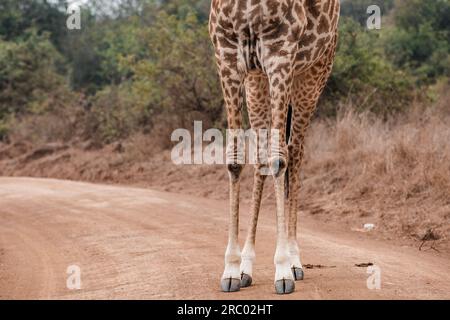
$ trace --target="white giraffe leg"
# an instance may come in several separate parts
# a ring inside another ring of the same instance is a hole
[[[290,258],[290,264],[293,275],[296,281],[297,280],[303,280],[304,276],[303,267],[300,258],[300,253],[298,243],[296,239],[289,239],[288,242]]]
[[[240,288],[240,264],[241,254],[238,241],[239,215],[239,176],[242,169],[242,165],[229,165],[228,167],[230,178],[230,221],[228,235],[229,240],[225,254],[225,266],[221,281],[221,286],[223,291],[228,292],[238,291]]]
[[[275,187],[277,203],[277,246],[274,259],[276,269],[275,278],[275,286],[277,293],[281,294],[294,292],[295,284],[291,269],[291,265],[286,227],[284,204],[284,174],[279,175],[281,176],[275,178]]]
[[[251,285],[252,284],[253,274],[253,265],[255,261],[256,254],[255,253],[255,246],[254,242],[249,241],[248,240],[244,246],[244,248],[242,253],[241,266],[240,264],[241,283],[241,287],[247,287]]]

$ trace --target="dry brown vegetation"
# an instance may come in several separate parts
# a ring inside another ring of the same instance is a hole
[[[399,235],[421,239],[430,228],[442,239],[448,238],[450,229],[450,121],[448,106],[443,104],[430,109],[414,108],[407,117],[384,122],[365,114],[358,115],[350,110],[343,111],[336,121],[317,121],[312,127],[308,140],[307,155],[304,172],[303,192],[306,199],[310,198],[323,206],[316,213],[337,215],[339,220],[356,225],[371,221],[389,237],[395,238]]]
[[[336,119],[316,119],[309,130],[303,173],[300,210],[323,221],[334,222],[354,230],[361,230],[363,223],[375,223],[374,233],[384,238],[413,240],[420,244],[420,240],[431,230],[437,240],[438,250],[450,248],[450,109],[447,102],[449,97],[444,96],[440,102],[429,108],[413,107],[408,114],[384,121],[368,113],[356,113],[352,107],[342,108]],[[227,199],[228,178],[224,166],[176,166],[172,164],[167,144],[169,140],[166,128],[162,126],[149,134],[137,134],[121,142],[102,146],[91,140],[82,141],[78,139],[60,141],[36,147],[36,142],[19,141],[8,144],[0,145],[0,175],[48,177],[99,182],[130,184],[218,199]],[[251,198],[252,169],[249,165],[244,172],[242,192],[243,201],[249,202]],[[272,186],[267,184],[264,199],[265,203],[273,203]],[[58,131],[64,127],[58,124]]]

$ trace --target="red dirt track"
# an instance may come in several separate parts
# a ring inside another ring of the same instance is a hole
[[[254,285],[235,293],[222,293],[219,289],[227,232],[228,202],[136,188],[43,179],[21,178],[0,178],[0,299],[344,299],[450,299],[450,259],[445,255],[367,238],[364,234],[344,232],[331,225],[325,226],[309,218],[300,216],[299,236],[303,264],[330,266],[305,270],[305,280],[296,283],[296,293],[284,296],[275,295],[273,287],[275,236],[275,215],[272,207],[263,207],[257,235],[257,258],[254,274]],[[372,262],[381,268],[381,290],[369,290],[365,282],[369,276],[364,268],[354,264]],[[71,264],[81,267],[82,290],[66,289],[67,269]],[[244,240],[249,210],[244,205],[241,210],[241,228],[240,239]]]

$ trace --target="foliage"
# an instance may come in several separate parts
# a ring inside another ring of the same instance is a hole
[[[368,110],[384,116],[404,109],[412,99],[412,79],[408,74],[394,67],[391,63],[384,58],[382,49],[378,47],[380,33],[365,30],[357,22],[349,18],[342,18],[340,24],[340,38],[332,75],[327,85],[321,108],[325,115],[334,115],[337,110],[335,101],[351,101],[355,106],[357,110]]]
[[[70,30],[66,28],[66,0],[2,0],[0,4],[0,139],[7,137],[11,128],[22,122],[32,123],[29,127],[45,125],[46,121],[31,121],[33,117],[44,119],[46,114],[52,114],[51,120],[68,113],[74,115],[69,122],[80,127],[69,132],[78,132],[83,138],[109,142],[123,138],[137,131],[149,132],[157,126],[188,125],[193,117],[201,117],[217,127],[225,127],[223,101],[207,29],[210,0],[90,0],[82,9],[82,30]],[[361,111],[369,110],[385,117],[390,114],[407,110],[413,99],[436,95],[433,90],[437,83],[447,83],[450,72],[449,43],[449,25],[450,5],[448,0],[342,0],[342,16],[340,22],[340,40],[333,73],[319,104],[318,116],[334,116],[339,105],[350,102]],[[382,31],[366,30],[367,7],[373,4],[379,5],[383,14]],[[44,132],[46,137],[51,135],[50,130],[36,130],[36,136]]]
[[[60,0],[51,5],[48,1],[38,0],[2,0],[0,3],[0,37],[5,41],[13,41],[27,36],[27,30],[33,28],[38,35],[48,33],[51,41],[58,49],[62,46],[61,42],[64,37],[65,28],[61,27],[65,25],[66,17],[61,9],[64,1]]]
[[[195,112],[207,115],[208,119],[219,120],[223,111],[222,96],[215,71],[212,51],[206,26],[200,22],[193,11],[186,13],[182,19],[161,10],[151,11],[144,21],[152,21],[139,26],[135,19],[129,24],[125,25],[104,37],[101,43],[111,43],[103,53],[102,61],[107,67],[103,70],[115,72],[105,75],[112,79],[116,76],[116,84],[99,91],[93,98],[93,112],[98,120],[94,131],[98,132],[103,139],[109,141],[122,137],[137,128],[150,129],[155,123],[155,118],[161,114],[171,115],[176,113],[182,123],[191,113]]]
[[[187,14],[185,18],[181,19],[162,11],[157,16],[153,26],[142,30],[140,37],[147,43],[146,50],[146,58],[138,59],[134,56],[129,56],[128,61],[132,67],[134,73],[133,80],[133,86],[138,96],[147,97],[146,103],[151,110],[161,109],[163,111],[176,112],[182,115],[193,111],[207,114],[216,119],[222,113],[222,101],[217,76],[215,72],[215,64],[206,25],[200,24],[194,12]]]
[[[3,135],[6,127],[5,121],[13,116],[28,113],[36,113],[49,112],[58,107],[60,102],[70,96],[69,88],[66,84],[65,79],[62,75],[58,73],[58,65],[63,64],[63,59],[51,43],[46,34],[38,35],[34,30],[23,35],[21,41],[11,42],[0,40],[0,119],[3,123]]]
[[[450,15],[450,1],[446,0],[425,1],[417,0],[398,0],[395,12],[395,28],[391,28],[388,32],[388,36],[384,44],[388,58],[394,62],[397,67],[410,70],[412,74],[416,76],[419,82],[434,82],[439,76],[450,76],[450,23],[448,18]]]

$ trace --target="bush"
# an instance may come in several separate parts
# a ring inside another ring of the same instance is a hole
[[[428,83],[433,82],[438,78],[442,76],[448,76],[450,73],[450,57],[449,53],[450,49],[450,26],[448,19],[450,12],[450,2],[446,0],[425,1],[417,0],[399,0],[394,15],[396,28],[391,28],[384,44],[388,58],[392,60],[397,67],[410,70],[414,76],[416,76],[419,83]]]
[[[62,64],[63,60],[61,56],[50,42],[47,34],[39,35],[34,31],[30,31],[27,36],[22,41],[11,42],[0,40],[0,120],[3,124],[1,137],[4,138],[8,120],[12,117],[20,116],[29,113],[39,113],[52,111],[53,108],[57,108],[62,102],[70,98],[71,94],[63,76],[58,71],[58,66]]]
[[[152,132],[156,127],[191,126],[193,118],[202,119],[217,127],[226,127],[221,90],[207,28],[210,0],[123,0],[111,2],[104,0],[91,1],[82,8],[82,30],[65,30],[65,1],[5,0],[0,3],[0,140],[13,130],[49,138],[53,134],[64,139],[71,136],[73,128],[66,132],[61,129],[73,125],[52,126],[55,116],[74,115],[78,122],[76,132],[86,138],[94,138],[100,142],[109,142],[125,138],[135,132]],[[339,44],[333,72],[319,104],[319,116],[335,116],[340,105],[352,104],[359,111],[369,110],[386,118],[390,114],[406,110],[416,96],[436,98],[432,88],[437,83],[448,81],[450,70],[448,14],[450,6],[447,0],[424,1],[420,0],[344,0],[342,4]],[[379,5],[385,18],[382,31],[366,31],[367,7],[372,4]],[[86,97],[80,105],[78,98],[81,93]]]
[[[146,45],[144,57],[129,56],[123,63],[130,67],[133,73],[131,87],[136,97],[136,103],[148,117],[161,113],[172,114],[176,113],[181,118],[189,118],[189,113],[196,112],[205,114],[213,121],[221,119],[223,108],[222,95],[216,71],[211,44],[206,25],[200,22],[194,13],[189,13],[183,19],[160,11],[151,26],[143,29],[139,36]]]
[[[383,116],[403,110],[413,100],[413,81],[407,73],[397,69],[386,59],[380,46],[380,33],[375,31],[367,31],[351,18],[342,18],[340,24],[339,34],[340,38],[333,71],[320,104],[319,112],[326,116],[335,115],[338,102],[350,102],[360,111],[367,110]]]

